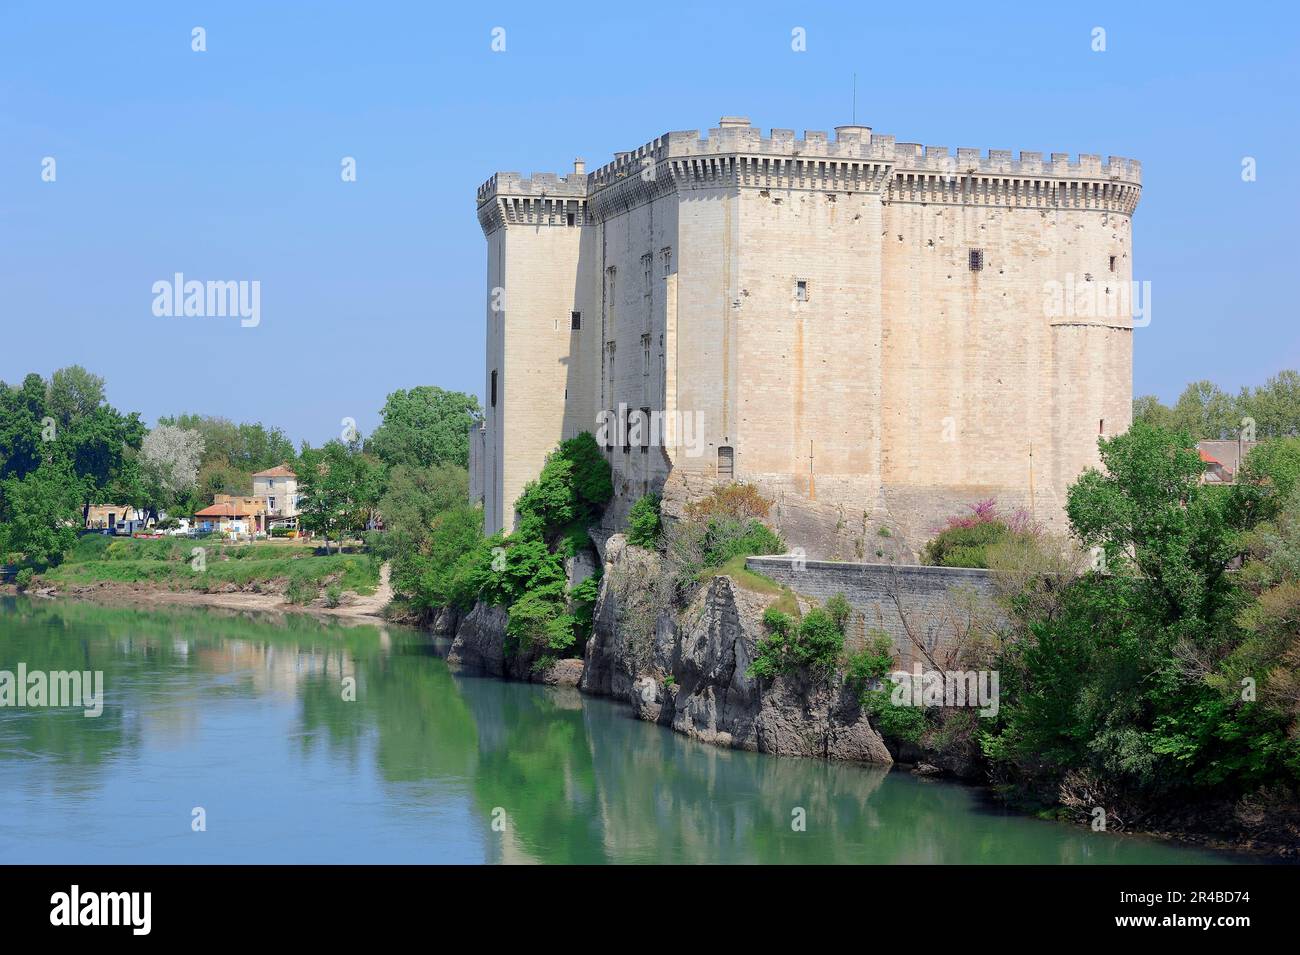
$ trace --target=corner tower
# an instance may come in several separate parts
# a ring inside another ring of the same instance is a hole
[[[583,395],[590,391],[583,346],[584,333],[588,331],[588,309],[581,293],[584,237],[588,235],[587,175],[580,159],[570,175],[538,174],[526,179],[515,173],[497,173],[477,190],[478,217],[487,240],[488,264],[485,300],[486,362],[484,433],[475,478],[482,490],[486,533],[514,529],[514,503],[526,483],[538,475],[547,455],[560,440],[588,427],[576,425]]]

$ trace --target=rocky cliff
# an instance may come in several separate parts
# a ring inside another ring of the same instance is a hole
[[[478,602],[470,611],[458,619],[454,636],[447,655],[448,662],[471,671],[504,678],[555,685],[577,686],[583,666],[579,660],[560,660],[544,668],[536,666],[540,654],[526,651],[506,653],[506,628],[508,617],[506,608]]]
[[[658,555],[626,544],[621,534],[613,536],[605,547],[606,566],[595,614],[594,632],[588,643],[581,687],[583,691],[627,700],[640,718],[672,727],[676,731],[714,744],[780,755],[815,756],[891,764],[889,751],[858,705],[857,695],[835,679],[783,676],[771,681],[754,679],[746,674],[763,631],[761,617],[772,597],[749,592],[727,576],[717,576],[698,590],[685,611],[654,612],[644,607],[647,584],[660,571]]]

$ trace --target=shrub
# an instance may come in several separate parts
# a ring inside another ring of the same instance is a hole
[[[844,635],[842,627],[826,608],[814,608],[796,622],[788,615],[770,606],[764,613],[764,623],[769,631],[768,635],[759,640],[754,660],[748,671],[751,677],[766,678],[801,671],[824,674],[834,670],[843,655]]]
[[[639,499],[630,510],[628,522],[628,543],[647,548],[654,548],[658,546],[662,525],[660,510],[661,497],[656,494],[647,494]]]
[[[30,586],[35,576],[33,568],[27,567],[18,571],[15,580],[17,588],[20,592],[26,591]]]
[[[886,676],[893,666],[892,642],[889,636],[881,631],[875,631],[871,636],[866,647],[849,653],[846,660],[845,671],[846,682],[861,692]]]
[[[511,642],[520,649],[534,650],[541,649],[548,655],[562,653],[574,645],[574,617],[566,612],[562,591],[555,588],[527,593],[510,607],[506,631]]]
[[[935,566],[981,568],[988,568],[987,552],[990,548],[1011,539],[1036,538],[1040,531],[1025,511],[1017,511],[1008,516],[1001,515],[994,500],[988,499],[971,506],[971,513],[950,517],[941,531],[926,544],[922,557],[923,563]]]
[[[707,521],[720,518],[744,521],[766,518],[770,510],[771,501],[763,497],[752,484],[732,483],[716,489],[707,497],[687,505],[686,516],[689,521]]]
[[[899,742],[918,743],[926,730],[926,717],[923,707],[893,704],[891,700],[891,692],[887,689],[865,691],[862,696],[862,704],[870,716],[877,730],[888,740]]]
[[[516,503],[519,518],[518,527],[527,536],[541,536],[551,541],[575,524],[585,528],[595,520],[613,495],[611,468],[592,435],[586,431],[563,442],[547,459],[538,478],[526,485]]]
[[[337,583],[332,583],[326,588],[324,600],[326,606],[330,608],[336,608],[340,605],[342,594],[342,590]]]
[[[295,575],[290,580],[285,592],[285,598],[291,603],[304,605],[312,602],[318,596],[319,588],[315,581],[307,577]]]

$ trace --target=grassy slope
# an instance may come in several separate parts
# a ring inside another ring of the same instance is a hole
[[[62,564],[43,573],[42,578],[51,582],[82,585],[101,582],[152,583],[171,590],[218,591],[230,584],[249,589],[281,592],[290,583],[323,585],[333,580],[343,589],[371,595],[378,584],[379,562],[365,554],[336,554],[318,557],[312,547],[290,545],[260,544],[230,546],[186,539],[144,540],[88,536],[81,538]],[[192,550],[197,547],[204,547],[205,570],[196,572],[192,563]]]
[[[714,576],[723,575],[731,577],[737,586],[749,591],[777,598],[770,606],[795,618],[801,617],[800,610],[793,591],[767,576],[748,569],[745,564],[747,558],[743,555],[732,558],[719,567],[710,569],[701,574],[701,580]]]

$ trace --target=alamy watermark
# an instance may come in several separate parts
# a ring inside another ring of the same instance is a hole
[[[1150,325],[1152,314],[1151,281],[1099,281],[1087,272],[1081,279],[1067,272],[1062,283],[1052,279],[1044,284],[1043,314],[1049,318],[1131,318],[1134,327],[1145,327]]]
[[[103,687],[104,677],[102,671],[56,671],[28,670],[26,663],[20,662],[16,671],[0,670],[0,707],[79,707],[85,709],[83,715],[89,719],[102,715],[104,698]]]
[[[888,674],[894,686],[891,692],[891,703],[896,706],[937,707],[978,707],[980,717],[995,718],[1000,709],[999,694],[999,671],[950,671],[924,670],[918,662],[913,664],[913,672],[897,671]]]
[[[239,317],[241,327],[257,327],[260,323],[260,280],[210,281],[187,280],[178,271],[172,280],[160,280],[153,283],[152,290],[155,297],[151,308],[156,317]]]
[[[599,411],[596,417],[596,442],[603,447],[647,447],[684,448],[686,457],[695,458],[704,455],[704,417],[702,411],[687,412],[677,411],[669,412],[636,408],[620,403],[617,411]]]

